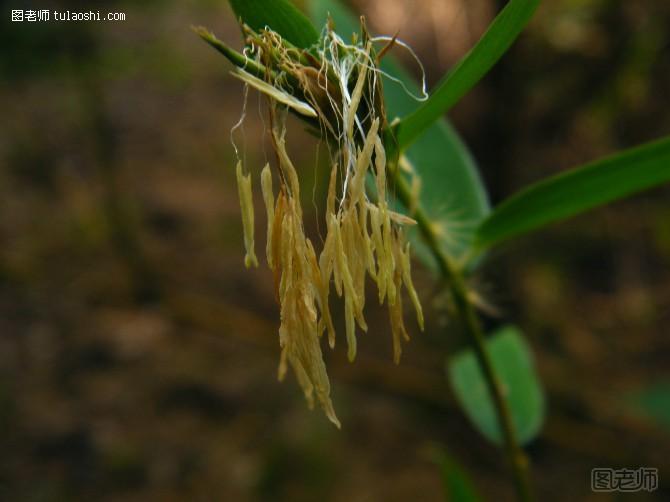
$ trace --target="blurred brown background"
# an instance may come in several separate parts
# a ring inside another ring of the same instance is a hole
[[[240,47],[239,32],[225,0],[95,2],[94,10],[126,12],[126,22],[11,23],[10,9],[50,8],[90,11],[92,2],[2,2],[0,40],[0,501],[138,500],[430,501],[444,498],[439,473],[429,452],[437,444],[462,461],[488,500],[511,500],[511,485],[499,452],[480,437],[458,410],[443,375],[444,357],[462,346],[437,308],[434,282],[416,265],[416,282],[428,316],[426,333],[415,333],[398,368],[392,364],[386,313],[369,301],[369,333],[359,338],[359,359],[351,366],[341,350],[326,351],[334,398],[344,428],[337,432],[318,411],[309,413],[294,378],[276,382],[278,313],[268,268],[246,271],[229,133],[242,111],[242,86],[228,76],[230,65],[190,31],[189,25],[205,25],[230,44]],[[539,500],[621,500],[615,496],[591,494],[589,477],[592,467],[658,467],[660,490],[634,495],[642,501],[670,499],[670,339],[670,187],[662,187],[524,238],[492,256],[481,280],[505,318],[524,327],[548,394],[548,418],[543,433],[529,448]],[[542,177],[670,132],[670,3],[656,0],[545,0],[524,36],[482,82],[450,115],[477,158],[494,202]],[[433,84],[475,41],[504,2],[489,0],[364,0],[352,2],[377,32],[398,33],[419,53]],[[264,163],[262,108],[252,92],[241,146],[252,169]],[[295,121],[289,146],[307,181],[320,177],[318,148]],[[259,204],[258,232],[266,224]]]

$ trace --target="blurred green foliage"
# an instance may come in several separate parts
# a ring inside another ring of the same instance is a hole
[[[419,492],[435,500],[443,495],[439,471],[414,448],[432,438],[445,442],[488,498],[506,496],[507,474],[444,392],[442,353],[454,353],[461,340],[443,337],[442,316],[427,318],[427,332],[413,339],[400,366],[391,365],[386,336],[366,336],[355,367],[330,354],[338,393],[347,403],[349,425],[334,439],[317,431],[304,440],[306,423],[317,422],[292,386],[276,384],[276,307],[268,275],[242,272],[242,247],[228,132],[240,116],[242,92],[227,76],[229,66],[190,33],[190,24],[208,24],[231,44],[239,43],[239,31],[225,2],[216,1],[104,2],[110,10],[125,10],[129,19],[123,24],[10,25],[6,10],[2,18],[0,107],[0,385],[0,500],[199,499],[255,500],[276,489],[276,500],[290,500],[295,489],[327,499],[409,500]],[[493,255],[479,286],[509,318],[517,319],[531,335],[537,363],[545,382],[553,417],[531,448],[538,491],[544,501],[590,497],[589,472],[594,465],[657,466],[662,480],[670,476],[666,433],[636,426],[621,413],[621,400],[635,383],[667,380],[670,247],[666,186],[529,237],[511,253]],[[544,2],[526,36],[452,113],[452,120],[471,147],[496,202],[523,186],[564,169],[669,132],[670,5],[652,0]],[[457,7],[462,19],[394,3],[411,16],[401,25],[386,2],[357,1],[375,30],[392,33],[396,26],[418,51],[434,82],[452,59],[438,57],[438,49],[456,45],[451,27],[470,19],[473,34],[491,18],[492,2]],[[136,242],[162,284],[160,301],[146,302],[136,296],[134,270],[111,239],[109,213],[104,210],[106,178],[100,164],[109,163]],[[257,100],[252,95],[243,141],[248,161],[258,167],[265,161]],[[312,138],[295,129],[296,162],[307,175],[319,178]],[[113,157],[107,159],[92,121],[96,114],[109,124]],[[440,304],[427,278],[418,273],[417,284],[425,301]],[[663,385],[644,405],[663,417]],[[668,500],[664,484],[648,500]],[[165,397],[187,393],[190,398],[168,405]],[[385,325],[385,312],[375,312],[373,324]],[[305,212],[312,214],[312,193],[306,193]],[[423,23],[429,13],[437,23]]]

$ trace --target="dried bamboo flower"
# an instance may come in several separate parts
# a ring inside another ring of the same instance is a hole
[[[266,165],[261,172],[261,185],[267,218],[267,262],[274,275],[281,316],[279,339],[281,352],[278,375],[281,381],[291,366],[311,408],[316,400],[334,425],[340,426],[330,396],[330,386],[319,338],[327,331],[329,347],[335,348],[336,334],[329,307],[330,283],[344,303],[347,352],[350,362],[355,359],[357,348],[356,330],[368,331],[364,314],[366,278],[370,277],[376,284],[380,304],[387,303],[390,317],[394,362],[399,363],[403,342],[409,340],[403,317],[402,291],[404,287],[416,312],[418,326],[423,330],[424,322],[422,308],[411,278],[410,247],[405,240],[402,226],[416,224],[412,218],[391,210],[387,198],[387,159],[381,132],[386,126],[378,64],[373,42],[362,25],[361,41],[347,44],[327,26],[319,43],[311,52],[297,50],[269,29],[257,34],[245,27],[249,50],[269,71],[265,81],[238,69],[235,75],[267,96],[270,103],[271,137],[278,161],[279,190],[275,199],[270,166]],[[285,148],[286,112],[290,108],[308,120],[317,119],[315,124],[335,147],[326,200],[326,234],[319,254],[305,233],[300,196],[300,177]],[[237,174],[247,253],[245,265],[258,264],[253,249],[253,211],[250,176],[244,176],[239,162]],[[370,180],[375,193],[370,192],[365,180]]]
[[[250,268],[251,266],[258,267],[258,262],[254,248],[254,212],[252,196],[250,172],[246,176],[242,172],[242,164],[238,161],[236,168],[236,173],[243,225],[244,239],[246,254],[244,261],[246,268]]]
[[[261,184],[263,197],[266,208],[267,220],[267,235],[266,254],[268,265],[271,269],[275,269],[274,259],[272,251],[274,213],[274,195],[272,189],[272,176],[269,164],[266,164],[261,173]]]

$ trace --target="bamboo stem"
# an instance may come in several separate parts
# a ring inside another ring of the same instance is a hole
[[[476,357],[477,362],[484,377],[496,411],[498,423],[503,434],[505,451],[513,475],[518,499],[523,502],[528,502],[532,500],[530,484],[530,468],[528,460],[519,443],[512,419],[510,410],[504,398],[504,391],[485,345],[484,335],[474,306],[468,294],[467,286],[461,270],[440,246],[435,230],[426,214],[418,204],[412,204],[411,190],[407,182],[400,174],[397,164],[398,154],[396,149],[393,155],[389,155],[389,171],[393,174],[389,178],[389,183],[393,185],[397,198],[407,207],[416,207],[411,215],[417,222],[421,234],[437,262],[441,274],[451,291],[457,311]]]

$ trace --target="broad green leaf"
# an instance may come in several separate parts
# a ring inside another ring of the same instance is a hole
[[[670,181],[670,136],[666,138],[637,147],[568,171],[530,186],[506,200],[483,222],[477,231],[476,245],[481,248],[487,247],[509,238],[586,211],[639,191]]]
[[[312,47],[318,40],[318,33],[307,17],[289,0],[229,0],[230,5],[237,16],[252,29],[258,31],[268,26],[294,45],[303,48]]]
[[[645,416],[669,430],[670,430],[670,381],[659,382],[637,391],[628,395],[626,401],[636,412]]]
[[[521,444],[527,443],[539,433],[543,422],[545,411],[544,395],[537,375],[534,369],[531,352],[520,332],[514,327],[509,326],[500,330],[486,341],[486,346],[495,371],[503,387],[504,395],[510,410],[518,438]],[[485,380],[477,362],[475,355],[470,349],[453,357],[448,364],[448,374],[451,385],[458,401],[471,421],[486,438],[498,444],[502,444],[502,436],[498,423],[496,411]]]
[[[442,449],[437,449],[434,453],[434,458],[439,467],[445,493],[445,500],[452,502],[477,502],[481,500],[470,477],[454,458]]]
[[[472,157],[458,135],[447,121],[438,119],[405,153],[421,179],[420,203],[430,218],[442,230],[441,243],[452,256],[460,256],[469,249],[476,226],[489,212],[488,198]],[[335,24],[336,31],[346,40],[360,28],[357,18],[337,0],[310,0],[311,16],[317,26],[324,26],[329,12]],[[419,103],[405,92],[399,84],[386,79],[384,83],[384,93],[389,121],[409,114],[418,108]],[[382,62],[382,69],[402,81],[414,95],[419,95],[419,90],[413,78],[387,55]],[[409,234],[418,255],[429,265],[433,265],[431,255],[423,249],[415,230]]]
[[[470,51],[442,80],[431,94],[430,98],[417,109],[402,120],[396,127],[397,137],[401,150],[413,143],[419,136],[456,103],[483,77],[508,49],[527,24],[539,4],[539,0],[511,0],[495,19],[480,40]]]

